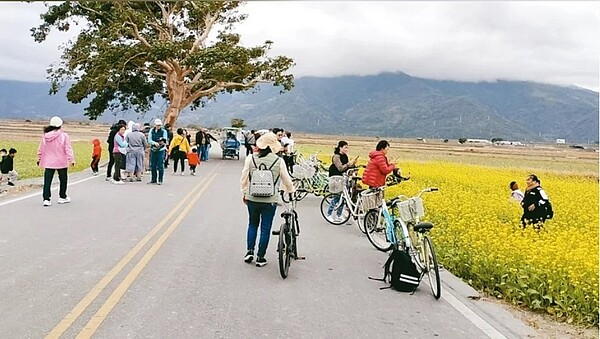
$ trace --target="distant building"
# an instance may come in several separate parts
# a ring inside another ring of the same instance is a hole
[[[491,141],[484,139],[467,139],[466,143],[476,144],[483,145],[490,145],[492,144]]]
[[[499,141],[495,143],[496,145],[501,146],[523,146],[523,144],[521,142],[517,141],[508,141],[502,140],[504,141]]]
[[[566,140],[564,139],[556,139],[556,144],[565,144],[566,142]]]

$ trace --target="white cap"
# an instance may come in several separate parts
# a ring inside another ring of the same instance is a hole
[[[61,127],[63,123],[63,121],[60,117],[56,116],[55,116],[50,119],[50,126],[55,127]]]
[[[159,119],[155,119],[154,121],[154,125],[162,125],[162,121]]]

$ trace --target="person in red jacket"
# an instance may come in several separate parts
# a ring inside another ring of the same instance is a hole
[[[369,161],[362,177],[362,182],[372,188],[384,186],[386,181],[386,177],[389,173],[393,172],[396,168],[395,164],[390,164],[386,156],[389,150],[390,144],[386,140],[382,140],[377,143],[375,151],[369,152]]]

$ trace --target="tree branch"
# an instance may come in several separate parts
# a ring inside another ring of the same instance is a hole
[[[132,26],[134,31],[134,36],[143,44],[147,47],[151,48],[152,47],[148,42],[140,33],[137,26],[129,16],[128,17],[129,21],[124,22],[124,24],[127,24]]]
[[[200,45],[204,46],[204,42],[207,38],[211,30],[219,15],[217,11],[213,16],[209,16],[205,18],[205,27],[203,32],[194,42],[190,50],[190,53],[194,52]]]

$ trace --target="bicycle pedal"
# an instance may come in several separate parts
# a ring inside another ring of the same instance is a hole
[[[280,234],[280,230],[272,230],[272,235],[279,235]]]
[[[299,256],[295,259],[298,260],[306,260],[306,257],[304,256]]]

